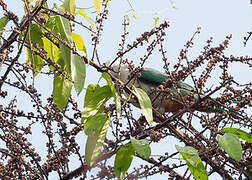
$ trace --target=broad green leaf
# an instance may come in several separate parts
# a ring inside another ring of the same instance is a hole
[[[87,16],[86,12],[83,10],[78,10],[77,13],[83,16],[89,23],[92,31],[93,31],[96,35],[97,31],[96,25],[94,20]]]
[[[52,61],[53,59],[53,45],[51,41],[44,36],[43,38],[44,50],[48,53],[46,54],[48,59],[49,57]]]
[[[75,54],[73,54],[74,57],[72,58],[71,65],[71,69],[72,79],[74,82],[74,86],[78,96],[83,89],[86,75],[86,68],[84,60],[79,56]]]
[[[62,16],[58,15],[54,18],[56,19],[56,23],[58,31],[60,34],[60,38],[67,41],[68,42],[72,42],[72,35],[70,25],[70,21]],[[63,10],[60,8],[58,8],[59,13],[64,14]]]
[[[102,77],[106,80],[108,85],[110,88],[115,101],[117,113],[117,118],[120,118],[121,112],[121,103],[119,94],[116,92],[114,86],[110,77],[108,74],[109,73],[103,72],[102,75]]]
[[[98,15],[100,15],[100,0],[94,0],[94,6]]]
[[[239,162],[242,156],[242,148],[241,143],[237,137],[234,134],[226,133],[222,136],[221,135],[217,135],[217,139],[219,144],[225,151],[229,156],[238,162]]]
[[[38,73],[43,67],[43,59],[39,56],[32,52],[33,49],[34,51],[38,51],[38,48],[43,48],[44,46],[42,38],[42,32],[38,25],[36,24],[30,24],[28,32],[26,39],[26,43],[31,47],[29,48],[26,48],[26,62],[32,65],[32,67],[38,71],[37,73],[36,71],[34,75],[36,76]],[[33,47],[35,46],[39,46],[37,48]],[[32,50],[31,49],[30,48],[32,48]]]
[[[136,95],[138,100],[143,113],[146,119],[150,126],[151,124],[152,126],[153,121],[152,106],[151,102],[148,95],[147,95],[145,91],[139,88],[134,88],[134,91]]]
[[[221,130],[221,132],[226,133],[230,133],[236,135],[237,137],[242,139],[250,143],[252,143],[252,135],[242,130],[234,128],[225,128]]]
[[[53,45],[54,49],[54,52],[53,59],[56,63],[60,65],[62,69],[64,69],[66,65],[65,64],[64,60],[62,56],[62,52],[61,52],[60,48],[56,47],[58,46]]]
[[[78,34],[74,33],[72,33],[72,37],[75,44],[78,50],[83,51],[86,55],[87,57],[87,53],[86,48],[84,44],[83,38]]]
[[[102,129],[104,124],[105,123],[107,119],[107,115],[104,113],[98,113],[94,115],[89,117],[85,123],[84,126],[84,131],[86,135],[90,136],[94,136],[101,132]]]
[[[75,13],[75,0],[64,0],[64,8],[69,12],[74,15]]]
[[[108,74],[109,73],[103,72],[102,75],[102,77],[106,80],[108,85],[111,89],[112,93],[114,94],[115,91],[114,86],[110,77]]]
[[[98,85],[96,85],[90,84],[87,89],[86,92],[84,105],[84,109],[82,113],[82,120],[84,121],[90,116],[92,116],[103,111],[104,105],[105,102],[112,97],[112,95],[111,90],[109,86],[105,86],[101,87]]]
[[[75,4],[75,0],[70,0],[70,13],[74,15],[75,15],[75,11],[76,5]]]
[[[120,178],[118,179],[123,179],[127,171],[130,166],[133,159],[133,155],[135,154],[134,148],[133,148],[131,143],[130,143],[123,146],[117,151],[114,163],[114,170],[116,177]]]
[[[198,155],[198,151],[194,148],[190,146],[181,147],[181,146],[176,145],[176,149],[181,153],[183,153],[191,155],[191,157],[186,159],[189,163],[190,162],[191,165],[196,166],[197,166],[197,164],[201,161]]]
[[[39,71],[43,68],[43,62],[42,58],[37,55],[34,54],[30,49],[26,47],[25,49],[26,59],[27,63],[31,64],[34,70],[34,73],[35,76],[38,75]],[[37,71],[35,71],[36,68]]]
[[[196,180],[207,180],[208,178],[208,176],[205,169],[201,159],[200,158],[198,154],[198,151],[192,147],[188,146],[182,147],[177,145],[175,146],[178,151],[182,156],[186,163],[190,171]]]
[[[54,16],[49,16],[47,21],[45,25],[47,29],[48,30],[43,29],[44,32],[48,33],[50,31],[54,33],[52,34],[56,34],[58,33],[58,29],[56,25],[55,26],[56,22],[56,17]],[[57,43],[58,41],[58,40],[54,38],[53,37],[52,35],[52,40],[56,41]]]
[[[62,53],[62,59],[64,60],[64,64],[66,67],[66,69],[69,74],[71,74],[71,64],[72,58],[71,60],[72,56],[73,58],[71,50],[69,48],[62,44],[59,44],[61,53]]]
[[[54,43],[59,43],[57,39],[53,37],[50,33],[51,31],[53,34],[57,34],[58,30],[56,26],[55,27],[56,22],[56,18],[54,17],[48,17],[48,15],[43,15],[46,17],[47,21],[45,25],[47,30],[43,29],[43,33],[48,35],[46,36],[48,37],[44,36],[43,37],[44,49],[47,53],[47,57],[56,62],[55,53],[54,54],[55,49],[59,49],[58,48]],[[49,67],[54,73],[54,67],[49,65]],[[57,51],[56,55],[57,57],[59,53]]]
[[[34,44],[36,43],[40,46],[38,47],[43,47],[42,32],[40,27],[36,24],[30,24],[30,28],[29,32],[28,36],[29,35],[28,39],[26,39],[27,43],[31,43],[30,42]]]
[[[85,123],[84,128],[85,133],[89,136],[88,137],[85,149],[85,157],[86,163],[90,166],[92,166],[96,161],[100,153],[102,145],[106,136],[106,135],[110,120],[105,113],[99,113],[97,114],[89,117]]]
[[[60,110],[64,110],[63,109],[66,105],[68,101],[68,99],[71,93],[72,83],[72,82],[67,79],[66,79],[61,75],[59,75],[55,74],[54,78],[53,91],[53,95],[54,101]]]
[[[134,137],[130,137],[131,143],[133,147],[137,154],[144,158],[145,159],[147,159],[148,160],[151,154],[151,151],[148,141],[144,139],[140,140],[135,139]]]
[[[0,36],[1,36],[3,32],[2,32],[5,27],[9,21],[9,19],[5,16],[1,18],[0,21]]]
[[[60,37],[62,40],[68,42],[66,43],[71,43],[72,41],[72,35],[70,25],[70,21],[67,19],[59,15],[55,17],[56,21],[57,28],[59,33],[60,33]],[[59,43],[60,49],[62,53],[64,61],[66,65],[67,70],[70,74],[70,69],[71,55],[71,51],[68,47],[61,43]],[[58,8],[59,11],[62,15],[63,13],[63,12],[61,8]]]

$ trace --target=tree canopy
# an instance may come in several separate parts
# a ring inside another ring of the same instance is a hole
[[[243,84],[230,70],[230,66],[238,64],[249,71],[252,66],[252,57],[247,55],[242,56],[228,55],[226,51],[231,43],[232,35],[227,35],[220,44],[215,45],[210,37],[201,52],[195,57],[190,57],[190,53],[195,45],[195,39],[202,31],[198,27],[181,50],[177,59],[168,59],[165,44],[170,24],[166,21],[161,22],[159,16],[155,16],[153,27],[146,30],[136,37],[131,37],[129,29],[132,20],[137,19],[136,11],[130,1],[127,2],[130,9],[122,19],[122,34],[112,35],[121,37],[118,47],[111,47],[118,52],[108,59],[128,68],[130,82],[124,82],[113,73],[113,69],[102,56],[102,33],[107,29],[106,22],[110,17],[110,0],[92,1],[92,7],[79,7],[74,0],[65,0],[53,4],[46,0],[23,0],[24,16],[19,16],[8,8],[8,2],[0,1],[3,13],[0,22],[0,130],[0,177],[7,179],[70,179],[74,178],[85,179],[131,179],[150,178],[160,174],[167,179],[207,179],[211,177],[221,177],[225,179],[252,179],[252,145],[252,81]],[[170,97],[172,102],[180,102],[179,110],[163,112],[154,106],[154,98],[144,88],[132,86],[131,81],[148,80],[148,70],[143,71],[148,62],[157,63],[152,59],[153,53],[162,60],[162,76],[155,72],[151,75],[157,84],[150,90],[159,98],[163,94]],[[243,41],[245,47],[251,40],[250,37],[252,33],[248,32]],[[131,59],[131,53],[142,55],[137,59]],[[171,8],[176,8],[175,2],[170,1]],[[94,82],[94,76],[99,78],[99,82]],[[215,110],[209,112],[205,110],[210,107]],[[79,31],[85,31],[85,35],[80,34]],[[161,148],[165,153],[155,150]],[[216,77],[211,84],[212,76]],[[183,81],[191,82],[190,86]],[[95,74],[89,71],[95,69]],[[92,9],[91,14],[87,9]]]

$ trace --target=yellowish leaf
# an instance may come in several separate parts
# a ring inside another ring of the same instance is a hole
[[[75,0],[70,0],[70,12],[71,14],[75,14],[75,6],[76,8],[75,4]]]
[[[176,6],[176,4],[171,0],[170,1],[171,5],[173,9],[177,9]]]
[[[130,24],[130,19],[128,14],[125,15],[125,16],[129,24]]]
[[[77,13],[84,17],[90,24],[91,28],[91,30],[95,33],[97,33],[97,30],[96,26],[95,21],[91,19],[91,18],[87,16],[86,12],[83,10],[78,10]]]
[[[133,18],[137,20],[140,18],[136,16],[136,12],[134,10],[133,14]]]
[[[155,18],[155,27],[156,27],[159,21],[159,17]]]
[[[99,16],[100,14],[100,0],[94,0],[94,6],[96,10],[96,11],[98,14]]]
[[[84,44],[83,39],[79,34],[73,33],[72,32],[72,37],[75,44],[78,50],[85,52],[86,56],[87,54],[87,52]]]

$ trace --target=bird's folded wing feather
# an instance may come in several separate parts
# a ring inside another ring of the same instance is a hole
[[[145,70],[140,71],[141,76],[140,76],[139,80],[144,82],[145,83],[155,86],[159,86],[160,85],[169,79],[169,76],[166,74],[160,72],[154,69],[148,68],[143,69]],[[182,93],[184,97],[184,95],[189,95],[190,92],[194,90],[195,89],[191,86],[181,81],[179,81],[177,85],[177,87],[183,91]],[[166,83],[166,88],[172,88],[172,86],[167,84]]]

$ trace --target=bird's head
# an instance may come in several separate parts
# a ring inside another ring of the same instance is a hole
[[[127,82],[128,77],[129,73],[129,71],[128,67],[124,64],[120,63],[120,61],[114,61],[116,62],[111,61],[107,61],[105,64],[108,68],[110,73],[117,78],[118,78],[123,82]]]

